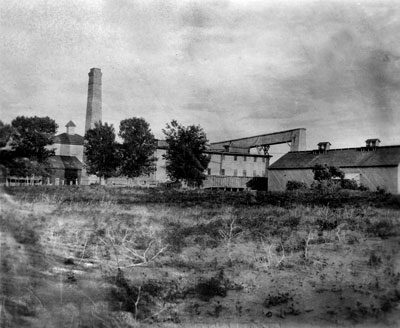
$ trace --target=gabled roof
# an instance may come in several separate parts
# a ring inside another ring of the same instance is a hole
[[[76,126],[73,121],[69,121],[66,125],[66,127],[76,127]]]
[[[270,166],[269,169],[309,169],[313,167],[317,164],[340,167],[368,167],[391,166],[396,166],[400,164],[400,146],[386,146],[369,149],[364,147],[358,148],[336,149],[328,150],[324,152],[319,152],[318,150],[312,151],[289,152],[283,156]]]
[[[79,145],[83,145],[84,143],[84,138],[81,136],[77,134],[73,134],[73,135],[67,133],[63,133],[58,135],[53,138],[53,142],[57,144],[66,144]]]
[[[55,169],[76,169],[81,170],[83,165],[75,156],[65,156],[55,155],[57,156],[52,156],[48,159],[52,168]]]

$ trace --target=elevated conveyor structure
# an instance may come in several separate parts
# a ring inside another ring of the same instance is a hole
[[[286,143],[290,144],[290,151],[301,151],[306,150],[306,129],[302,128],[295,129],[249,137],[229,140],[213,143],[210,146],[210,150],[225,152],[240,153],[246,154],[249,153],[251,148],[257,148],[267,154],[270,145]]]

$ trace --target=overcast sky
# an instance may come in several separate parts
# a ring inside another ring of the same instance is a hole
[[[2,0],[0,5],[1,25],[1,87],[1,121],[8,123],[18,115],[51,116],[58,124],[60,133],[65,131],[65,125],[70,119],[76,123],[78,133],[83,134],[87,97],[88,71],[93,67],[101,68],[103,75],[103,120],[118,128],[120,120],[132,117],[143,117],[149,122],[156,137],[163,138],[161,129],[174,118],[184,125],[200,124],[205,130],[211,142],[302,127],[307,129],[307,149],[313,149],[319,141],[330,141],[333,148],[362,146],[367,138],[379,137],[383,145],[400,144],[400,1],[298,1],[232,1],[147,1],[120,0],[14,1]]]

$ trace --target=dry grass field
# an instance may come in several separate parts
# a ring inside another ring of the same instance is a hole
[[[263,194],[151,189],[108,188],[98,187],[55,187],[9,188],[1,192],[1,272],[0,317],[1,327],[136,327],[149,326],[188,327],[197,324],[207,326],[319,326],[397,326],[400,322],[400,210],[397,200],[387,195],[373,193],[337,195]]]

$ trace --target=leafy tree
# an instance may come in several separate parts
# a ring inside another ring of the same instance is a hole
[[[116,171],[119,162],[118,149],[115,139],[115,133],[113,125],[103,124],[100,122],[96,122],[94,128],[87,131],[85,135],[84,147],[85,163],[88,174],[93,174],[100,178],[104,177],[106,179],[114,175]]]
[[[120,169],[122,174],[131,178],[154,172],[156,168],[155,163],[154,151],[156,150],[156,141],[149,127],[149,124],[142,118],[131,118],[120,121],[120,129],[119,136],[122,138],[123,142],[120,148],[121,154],[121,165]]]
[[[311,187],[316,190],[320,192],[327,193],[331,193],[336,192],[342,188],[345,175],[343,171],[336,167],[318,164],[316,164],[312,170],[314,174],[314,178],[315,182],[313,183]]]
[[[11,125],[0,122],[0,162],[6,169],[6,174],[21,176],[28,176],[35,175],[48,176],[50,168],[47,157],[54,155],[54,150],[48,148],[53,142],[53,137],[58,127],[54,120],[48,117],[29,117],[19,116],[11,122]]]
[[[11,140],[11,138],[14,132],[14,128],[9,124],[4,124],[0,119],[0,148],[3,148],[7,146],[7,145]]]
[[[337,178],[341,180],[344,179],[344,172],[342,171],[338,168],[333,166],[328,167],[327,165],[317,164],[316,164],[313,168],[312,170],[314,174],[314,180],[319,181],[328,181],[334,178]]]
[[[31,160],[37,161],[40,163],[45,161],[50,156],[54,155],[54,151],[45,147],[53,144],[53,139],[58,127],[54,120],[48,117],[29,117],[19,116],[11,122],[11,125],[15,130],[12,136],[11,146],[15,153],[15,157],[23,158],[27,158]]]
[[[200,186],[205,178],[204,170],[206,170],[210,160],[210,157],[204,153],[208,141],[204,130],[199,126],[192,125],[187,127],[182,126],[174,119],[171,124],[167,124],[166,129],[163,129],[168,146],[166,154],[162,156],[166,159],[166,170],[167,174],[172,180],[177,181],[184,180],[191,186]]]

